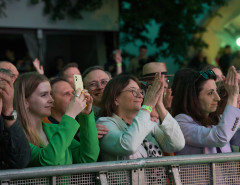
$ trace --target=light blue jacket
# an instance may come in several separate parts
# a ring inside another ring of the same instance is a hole
[[[167,114],[161,125],[151,121],[150,118],[150,114],[146,111],[140,110],[129,127],[125,121],[115,114],[111,117],[102,117],[98,119],[97,123],[107,126],[109,131],[100,141],[100,160],[103,161],[124,160],[128,159],[132,159],[148,157],[145,148],[141,144],[146,137],[148,141],[152,142],[160,148],[166,152],[170,153],[175,152],[180,150],[184,147],[185,143],[184,137],[178,124],[174,118],[168,113]]]
[[[185,114],[180,114],[175,117],[179,124],[181,128],[185,138],[186,144],[183,150],[176,153],[178,155],[201,154],[210,153],[217,153],[216,147],[220,147],[222,153],[231,152],[231,148],[230,145],[240,146],[240,131],[238,128],[240,124],[239,117],[240,119],[240,110],[237,108],[230,105],[227,105],[221,118],[218,125],[210,127],[205,127],[198,124],[189,116]]]

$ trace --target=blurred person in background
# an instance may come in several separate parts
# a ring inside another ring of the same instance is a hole
[[[191,68],[196,70],[200,70],[208,64],[206,56],[205,57],[202,50],[199,50],[195,56],[191,59],[189,63],[188,68]]]
[[[105,71],[108,71],[113,77],[117,75],[121,74],[121,73],[126,71],[126,67],[124,63],[122,61],[121,50],[119,49],[117,49],[113,51],[109,61],[106,63],[104,67]]]
[[[72,88],[74,88],[73,74],[74,75],[81,75],[80,70],[78,68],[78,64],[76,63],[69,63],[63,67],[59,74],[59,77],[61,77],[65,79],[71,84]]]
[[[211,70],[215,73],[216,77],[216,82],[220,82],[225,80],[225,77],[222,72],[221,69],[213,65],[209,65],[205,66],[202,70],[203,71]]]
[[[146,45],[141,45],[139,48],[139,54],[138,56],[133,58],[130,62],[129,67],[129,72],[137,77],[140,77],[142,74],[142,69],[144,65],[148,62],[147,53],[148,48],[147,47]]]
[[[231,64],[232,58],[231,51],[231,47],[230,45],[226,45],[224,49],[224,54],[220,57],[219,62],[219,64],[218,62],[220,68],[225,76],[226,76],[226,75]]]

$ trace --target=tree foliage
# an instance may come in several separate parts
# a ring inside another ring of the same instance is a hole
[[[124,44],[140,40],[144,43],[154,45],[159,49],[155,56],[169,57],[173,57],[177,63],[182,64],[188,50],[189,46],[193,46],[195,48],[200,48],[207,47],[207,45],[201,38],[201,33],[205,32],[205,29],[197,24],[197,19],[203,14],[207,13],[211,16],[215,15],[212,11],[206,12],[207,7],[210,11],[211,7],[218,7],[226,4],[226,0],[203,0],[199,1],[193,0],[145,0],[120,0],[120,18],[121,24],[120,31],[125,34],[121,44]],[[153,42],[148,38],[149,29],[148,25],[153,21],[159,25],[158,35]]]
[[[82,19],[82,12],[85,11],[93,11],[101,7],[102,5],[102,0],[73,0],[75,1],[67,0],[41,0],[45,3],[44,10],[44,14],[50,15],[50,18],[53,20],[61,20],[68,16],[72,18],[78,19]],[[31,3],[34,4],[38,4],[40,0],[31,0]]]

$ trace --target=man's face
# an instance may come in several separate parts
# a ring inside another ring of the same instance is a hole
[[[101,101],[102,95],[105,87],[110,79],[109,77],[104,71],[100,70],[95,70],[93,71],[92,71],[88,74],[86,76],[83,81],[84,83],[84,87],[86,88],[93,98],[93,105],[98,106],[99,108]]]
[[[78,68],[74,67],[69,67],[68,69],[64,71],[63,76],[71,85],[73,89],[74,87],[73,75],[80,75],[80,72]]]
[[[6,69],[11,71],[12,72],[12,76],[11,77],[13,82],[16,80],[19,75],[19,73],[15,66],[12,64],[8,62],[0,62],[0,68]]]
[[[142,48],[139,49],[139,54],[140,58],[146,58],[147,50],[148,49]]]
[[[52,96],[54,100],[53,106],[52,110],[61,113],[62,115],[64,114],[69,103],[73,95],[74,90],[68,82],[62,81],[60,81],[53,84],[52,89]]]

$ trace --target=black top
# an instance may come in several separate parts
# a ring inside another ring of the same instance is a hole
[[[0,118],[0,169],[4,169],[11,168],[11,169],[16,168],[23,168],[27,166],[30,160],[31,156],[31,152],[29,144],[21,126],[19,124],[17,120],[11,127],[7,128],[4,127],[4,121],[1,116]]]

